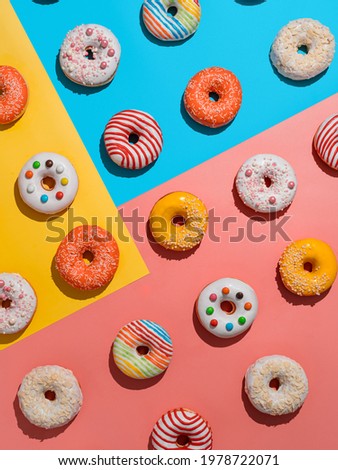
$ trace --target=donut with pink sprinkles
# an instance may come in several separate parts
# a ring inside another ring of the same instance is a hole
[[[60,49],[59,59],[61,68],[65,75],[72,81],[83,86],[92,87],[102,86],[110,82],[113,78],[117,70],[119,64],[121,52],[121,48],[118,40],[112,32],[107,28],[103,26],[95,24],[82,24],[69,31],[66,36]]]

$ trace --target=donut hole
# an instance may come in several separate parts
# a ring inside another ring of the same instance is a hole
[[[271,187],[272,183],[273,183],[270,177],[266,176],[264,178],[264,183],[267,188]]]
[[[181,226],[185,225],[186,220],[185,220],[184,216],[180,215],[177,215],[173,217],[171,221],[173,225],[177,226]]]
[[[90,265],[94,259],[94,255],[90,250],[86,250],[82,255],[83,260],[86,265]]]
[[[137,143],[139,140],[139,135],[135,133],[131,133],[128,138],[129,143],[133,145]]]
[[[47,191],[51,191],[55,188],[56,182],[54,178],[49,176],[45,176],[41,181],[41,185],[43,189]]]
[[[136,348],[137,353],[141,356],[144,356],[148,354],[150,350],[148,346],[144,345],[141,345]]]
[[[309,49],[307,45],[302,45],[298,46],[298,51],[297,49],[298,54],[305,55],[307,55],[309,51]]]
[[[305,262],[303,265],[304,270],[310,272],[310,274],[313,270],[313,264],[310,262]]]
[[[95,60],[93,48],[92,46],[89,46],[85,49],[87,53],[86,56],[86,58],[89,60]]]
[[[269,383],[269,387],[277,391],[278,391],[278,390],[280,386],[280,382],[278,378],[273,378]]]
[[[183,448],[187,447],[190,443],[190,438],[186,435],[182,434],[177,437],[176,442],[177,447]]]
[[[5,309],[7,309],[11,307],[12,300],[10,299],[6,299],[4,300],[0,300],[0,306]]]
[[[218,93],[216,92],[212,91],[210,92],[209,93],[209,100],[213,102],[217,102],[218,101],[220,97]]]
[[[56,398],[56,393],[52,390],[48,390],[46,391],[45,391],[44,395],[46,399],[50,401],[54,401]]]
[[[234,314],[236,310],[236,307],[234,303],[230,301],[226,300],[226,301],[221,302],[220,306],[222,310],[223,311],[227,314],[230,315]]]
[[[178,11],[177,7],[175,6],[170,6],[167,10],[168,15],[174,17],[175,17]]]

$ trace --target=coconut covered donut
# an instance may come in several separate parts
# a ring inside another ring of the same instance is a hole
[[[245,377],[245,390],[251,403],[255,408],[263,413],[274,415],[283,415],[295,412],[299,408],[303,405],[308,393],[308,382],[307,377],[302,367],[295,361],[287,357],[280,355],[264,356],[258,360],[248,368]]]
[[[315,134],[313,142],[315,150],[320,158],[329,166],[335,170],[338,170],[338,113],[330,116],[320,125]]]
[[[302,18],[290,22],[280,30],[273,43],[270,54],[271,61],[280,74],[293,80],[303,80],[312,78],[318,75],[328,68],[333,59],[335,51],[335,40],[329,28],[320,23],[319,21],[307,18]],[[306,50],[305,54],[298,53],[301,48]]]
[[[111,31],[103,26],[95,24],[83,24],[68,32],[60,49],[59,59],[61,68],[68,78],[78,84],[90,87],[102,86],[110,82],[113,78],[117,70],[119,64],[121,52],[121,48],[117,39]]]
[[[35,368],[24,377],[18,392],[19,405],[25,417],[34,425],[47,429],[55,428],[66,425],[77,415],[81,408],[83,399],[81,390],[77,380],[71,371],[62,367],[55,365],[48,365]]]

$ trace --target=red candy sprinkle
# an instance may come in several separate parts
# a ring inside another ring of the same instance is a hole
[[[87,36],[91,36],[93,33],[93,29],[91,28],[87,28],[86,33]]]
[[[108,41],[106,40],[102,40],[101,42],[101,46],[102,48],[106,48],[108,45]]]
[[[105,69],[107,67],[107,63],[106,62],[102,62],[100,65],[101,70],[102,69]]]
[[[56,193],[56,198],[57,200],[61,200],[62,199],[64,195],[63,192],[60,191]]]
[[[109,49],[108,51],[108,55],[109,57],[113,57],[115,54],[115,50],[113,49]]]
[[[25,176],[27,179],[31,179],[33,176],[33,172],[31,171],[26,171]]]
[[[214,293],[212,293],[209,297],[210,301],[214,302],[215,301],[217,300],[217,295]]]
[[[214,319],[210,321],[210,325],[213,327],[216,327],[218,325],[218,321],[215,319]]]

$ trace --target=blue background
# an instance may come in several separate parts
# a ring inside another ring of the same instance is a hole
[[[338,61],[337,56],[328,71],[318,78],[305,82],[293,82],[278,75],[270,64],[269,57],[270,46],[279,29],[292,19],[309,17],[322,21],[338,39],[338,0],[202,0],[202,20],[196,34],[183,43],[165,43],[155,40],[145,29],[140,18],[142,0],[12,0],[13,5],[72,119],[114,201],[118,205],[205,161],[227,149],[331,95],[337,91]],[[122,47],[121,63],[114,81],[103,89],[90,89],[77,86],[64,77],[58,66],[57,56],[59,48],[68,30],[82,23],[98,23],[110,28],[118,38]],[[164,149],[157,162],[147,169],[133,172],[121,169],[111,162],[107,156],[102,141],[102,133],[107,122],[113,114],[128,107],[149,112],[158,120],[164,135]],[[194,123],[182,108],[182,95],[189,79],[199,70],[214,65],[222,66],[234,72],[240,80],[243,88],[243,105],[237,117],[225,130],[211,130]]]

